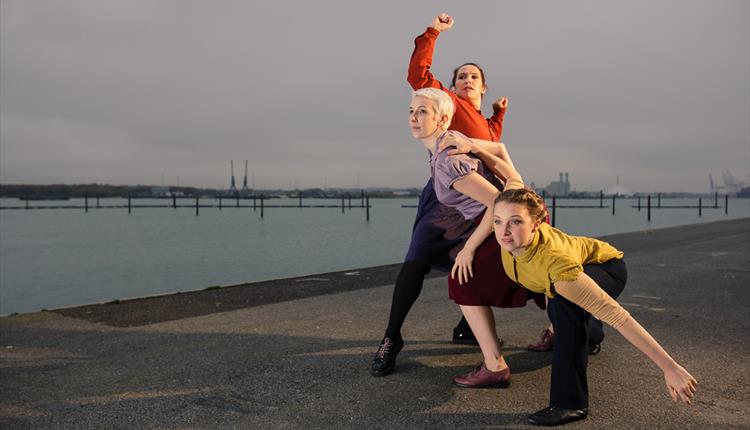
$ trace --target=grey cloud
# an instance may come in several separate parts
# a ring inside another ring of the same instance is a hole
[[[489,113],[491,101],[504,94],[511,98],[504,139],[526,178],[542,184],[555,179],[558,171],[569,171],[579,189],[602,188],[612,184],[614,171],[621,173],[628,188],[706,191],[706,174],[729,168],[741,179],[748,176],[748,91],[748,3],[743,1],[679,1],[649,2],[583,1],[542,4],[483,2],[465,4],[422,2],[275,2],[127,1],[1,1],[0,7],[0,183],[92,182],[157,183],[162,172],[186,185],[219,187],[227,184],[229,160],[249,160],[259,186],[287,186],[290,178],[300,186],[353,185],[356,174],[365,186],[420,186],[427,177],[424,149],[409,136],[405,114],[410,91],[404,77],[414,38],[443,9],[456,17],[456,27],[439,38],[433,70],[440,79],[447,82],[453,67],[467,60],[484,65],[491,88],[482,108]]]

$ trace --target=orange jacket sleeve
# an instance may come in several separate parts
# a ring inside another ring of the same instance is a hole
[[[410,60],[408,71],[407,80],[414,90],[422,88],[432,87],[447,91],[439,80],[438,81],[430,71],[435,43],[440,32],[429,26],[426,31],[415,39],[415,47]]]
[[[496,137],[496,141],[500,141],[502,139],[503,123],[505,113],[507,109],[497,109],[493,107],[494,111],[492,117],[488,118],[487,121],[493,137]]]

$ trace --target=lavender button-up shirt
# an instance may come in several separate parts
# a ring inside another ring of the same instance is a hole
[[[438,199],[443,205],[455,208],[467,219],[474,219],[484,211],[485,205],[463,194],[452,187],[453,183],[472,172],[478,173],[496,187],[502,189],[500,182],[486,167],[478,158],[471,154],[463,154],[452,156],[447,156],[448,148],[438,153],[438,147],[445,134],[437,139],[435,148],[430,158],[431,174],[433,178],[436,195]]]

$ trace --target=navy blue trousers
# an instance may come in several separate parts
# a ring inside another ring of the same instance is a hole
[[[604,336],[601,323],[579,306],[561,296],[548,300],[548,314],[555,332],[549,405],[570,409],[580,409],[588,407],[588,389],[586,371],[588,359],[588,345],[601,342]],[[624,260],[611,260],[602,264],[584,265],[584,272],[596,282],[607,294],[616,299],[624,288],[627,278],[627,270]]]
[[[425,276],[432,269],[447,272],[451,269],[455,255],[476,227],[472,220],[465,220],[458,210],[442,205],[437,198],[432,177],[430,178],[421,193],[412,232],[410,244],[403,265],[395,282],[388,325],[385,336],[394,339],[400,337],[400,331],[408,313],[420,294]],[[456,327],[458,331],[469,332],[470,328],[463,316]]]

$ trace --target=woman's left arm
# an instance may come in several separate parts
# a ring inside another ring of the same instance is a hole
[[[652,360],[663,372],[668,392],[674,401],[680,400],[691,405],[691,400],[696,391],[697,382],[692,375],[672,358],[650,334],[631,316],[626,321],[618,330],[628,341],[640,350]]]
[[[475,251],[492,232],[492,210],[487,208],[480,223],[475,230],[470,236],[462,249],[457,255],[451,271],[451,276],[455,278],[457,274],[460,284],[467,282],[473,274],[472,264]],[[473,199],[484,204],[488,208],[492,208],[498,191],[492,184],[476,172],[471,173],[454,182],[452,186],[456,190]]]
[[[668,391],[674,401],[680,400],[689,404],[696,391],[697,382],[693,376],[689,373],[672,358],[651,335],[591,278],[582,271],[575,281],[558,281],[554,283],[555,292],[559,294],[615,328],[633,345],[653,361],[663,372]]]
[[[502,97],[493,103],[493,114],[491,118],[487,118],[488,125],[493,135],[493,139],[499,141],[502,137],[503,127],[503,123],[504,117],[508,107],[509,101],[507,97]]]

